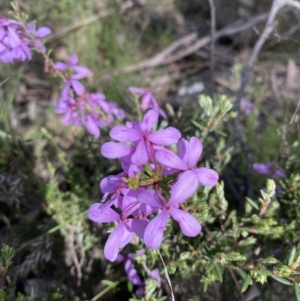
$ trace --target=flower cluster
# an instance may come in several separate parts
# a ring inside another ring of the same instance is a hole
[[[164,231],[170,218],[178,223],[183,234],[189,237],[196,237],[202,229],[198,220],[191,214],[179,207],[195,193],[200,183],[205,186],[214,186],[218,180],[218,175],[215,170],[203,167],[196,167],[202,152],[202,145],[198,137],[192,137],[189,141],[181,139],[181,134],[176,128],[170,127],[155,131],[151,130],[158,122],[159,111],[153,109],[148,111],[141,122],[127,122],[125,126],[117,126],[111,129],[109,136],[117,142],[107,142],[102,145],[101,152],[104,157],[111,159],[121,158],[123,173],[106,177],[100,183],[100,188],[104,195],[101,203],[95,203],[89,209],[88,215],[91,220],[98,223],[108,223],[115,222],[116,226],[106,242],[104,249],[105,257],[112,262],[116,260],[120,249],[126,246],[132,239],[135,234],[143,240],[146,246],[151,249],[159,248],[164,238]],[[165,147],[177,144],[178,154]]]
[[[279,177],[284,177],[286,176],[286,172],[281,168],[278,168],[274,167],[271,163],[255,163],[253,164],[253,168],[258,174],[267,175],[268,175],[275,179],[275,180],[281,178]]]
[[[133,285],[137,287],[135,294],[139,297],[143,297],[145,294],[146,280],[142,279],[142,278],[138,273],[136,269],[134,264],[135,258],[135,254],[130,253],[130,254],[123,255],[119,254],[117,260],[124,263],[124,268],[128,279]],[[150,277],[158,282],[160,281],[159,269],[149,270],[147,268],[148,276]],[[145,249],[140,249],[142,250],[137,251],[137,256],[143,256],[145,253]]]
[[[34,49],[38,52],[43,53],[45,52],[45,48],[42,43],[41,38],[45,37],[51,33],[50,29],[46,27],[42,27],[36,30],[36,25],[33,23],[24,23],[20,21],[12,20],[2,17],[0,19],[0,62],[9,63],[14,63],[14,61],[22,61],[31,60],[32,56],[32,49]]]
[[[31,22],[22,22],[18,13],[16,13],[17,20],[12,20],[2,17],[0,19],[0,62],[7,63],[12,63],[19,61],[31,60],[32,56],[32,50],[42,54],[45,60],[45,71],[54,73],[62,78],[64,85],[62,90],[60,99],[57,101],[55,111],[59,114],[64,114],[63,120],[63,124],[68,125],[72,124],[85,126],[89,132],[97,139],[100,135],[100,129],[106,127],[114,122],[115,117],[122,119],[125,115],[123,111],[113,102],[107,102],[103,93],[90,93],[86,92],[84,86],[79,80],[91,76],[93,74],[87,67],[78,65],[78,59],[77,55],[71,55],[67,63],[61,62],[57,62],[53,63],[47,53],[41,39],[52,33],[50,29],[45,27],[36,28],[36,24]]]
[[[60,114],[64,114],[63,120],[63,124],[68,125],[72,124],[85,126],[89,133],[91,133],[96,139],[100,137],[100,128],[104,128],[113,123],[115,117],[122,119],[125,116],[124,111],[117,107],[117,105],[113,102],[107,102],[104,93],[90,93],[86,92],[83,84],[79,80],[92,75],[93,74],[89,69],[84,66],[78,65],[78,56],[74,54],[70,56],[68,63],[60,62],[54,63],[53,67],[56,72],[60,72],[63,77],[64,85],[61,93],[61,97],[56,104],[56,113]]]
[[[159,112],[160,115],[165,119],[167,119],[166,113],[160,108],[158,103],[152,92],[146,89],[135,87],[129,87],[129,91],[141,97],[141,106],[142,111],[146,111],[149,109],[153,109]]]

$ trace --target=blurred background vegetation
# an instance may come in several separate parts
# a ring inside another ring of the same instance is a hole
[[[86,66],[94,72],[94,77],[84,82],[91,92],[102,91],[125,110],[129,119],[135,119],[134,106],[127,88],[132,85],[150,88],[170,117],[163,125],[169,124],[178,128],[187,136],[198,135],[205,147],[202,159],[206,165],[216,168],[225,184],[225,192],[220,185],[218,192],[204,189],[191,201],[191,207],[206,226],[200,239],[195,242],[183,241],[179,249],[173,244],[169,251],[167,243],[162,249],[174,287],[176,300],[279,300],[296,298],[291,288],[271,281],[264,286],[255,284],[247,293],[239,295],[244,275],[232,270],[226,272],[222,270],[223,280],[207,276],[205,271],[210,258],[220,258],[216,255],[229,249],[211,249],[219,227],[223,234],[232,231],[232,227],[241,227],[251,224],[249,204],[245,204],[246,158],[236,137],[232,121],[238,114],[232,109],[222,115],[222,101],[214,97],[214,113],[209,115],[198,99],[199,94],[212,94],[227,95],[227,100],[232,103],[240,83],[240,71],[247,60],[253,46],[264,26],[264,22],[260,22],[239,33],[224,36],[216,40],[214,58],[215,62],[214,71],[210,73],[210,43],[185,56],[180,56],[180,52],[190,49],[193,44],[210,34],[210,9],[207,0],[112,0],[31,0],[19,1],[20,8],[40,26],[48,26],[53,30],[47,44],[55,61],[65,61],[73,52],[79,56],[80,64]],[[119,163],[102,159],[99,149],[101,144],[108,139],[108,130],[104,130],[99,140],[95,141],[82,128],[62,125],[60,116],[54,115],[54,105],[59,96],[59,80],[43,73],[43,61],[37,54],[30,63],[11,65],[0,64],[0,240],[16,250],[8,273],[0,277],[0,288],[7,288],[6,300],[129,300],[135,289],[128,283],[121,263],[110,264],[103,256],[103,246],[107,237],[107,227],[90,223],[87,219],[87,208],[101,198],[98,182],[105,176],[120,171]],[[223,246],[231,246],[246,256],[249,264],[260,254],[266,256],[278,251],[280,260],[284,260],[294,245],[298,244],[300,171],[299,120],[298,111],[300,70],[299,65],[300,35],[299,30],[300,11],[289,10],[279,14],[277,27],[264,46],[244,96],[253,102],[254,107],[249,114],[241,113],[241,123],[244,137],[254,162],[271,162],[275,168],[283,168],[287,173],[287,178],[276,182],[284,191],[278,202],[282,210],[270,213],[279,224],[277,228],[266,221],[260,223],[265,232],[258,232],[258,240],[242,245],[242,251],[232,245],[239,243],[226,238]],[[250,20],[269,11],[272,0],[215,0],[217,30]],[[194,38],[180,45],[172,54],[179,57],[168,63],[150,64],[145,68],[135,68],[139,63],[154,57],[176,41],[192,34]],[[268,177],[253,172],[252,195],[247,196],[257,201]],[[148,254],[147,265],[164,270],[161,262],[152,254]],[[169,292],[168,284],[162,272],[162,282],[157,296],[166,296]],[[7,16],[10,9],[9,1],[0,4],[0,15]],[[200,251],[202,257],[193,258],[192,249]],[[221,222],[223,214],[230,216],[228,224]],[[177,257],[186,252],[190,261]],[[135,247],[131,246],[125,252],[135,252]],[[141,259],[139,273],[144,273]],[[179,237],[170,233],[174,242]],[[204,294],[205,282],[209,290]],[[16,297],[19,292],[27,296]],[[136,242],[136,249],[142,246]]]

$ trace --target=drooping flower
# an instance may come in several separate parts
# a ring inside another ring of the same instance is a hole
[[[37,29],[36,28],[36,24],[34,23],[27,23],[26,26],[26,34],[29,36],[27,37],[30,42],[31,47],[35,48],[36,51],[40,53],[45,53],[46,51],[46,49],[41,39],[51,34],[51,29],[47,27],[44,26]]]
[[[129,87],[129,91],[130,91],[141,96],[142,98],[141,104],[141,108],[144,112],[145,111],[149,109],[153,109],[159,112],[159,113],[163,118],[167,119],[166,113],[160,108],[158,103],[151,91],[149,91],[149,90],[136,87]]]
[[[64,114],[63,120],[63,124],[68,125],[72,124],[77,125],[81,125],[85,126],[89,133],[91,133],[97,140],[100,136],[100,129],[105,128],[114,122],[114,116],[120,118],[125,115],[122,110],[118,108],[116,104],[112,102],[106,102],[104,93],[84,93],[83,95],[79,96],[72,95],[72,93],[68,93],[68,95],[64,95],[57,101],[56,106],[55,112],[59,114]]]
[[[68,96],[70,91],[70,88],[74,88],[73,89],[76,94],[80,96],[84,93],[85,89],[83,85],[79,80],[93,75],[92,71],[90,71],[87,67],[79,65],[78,64],[78,56],[74,54],[72,55],[71,55],[68,62],[66,63],[62,62],[58,62],[54,63],[54,68],[57,70],[62,71],[66,71],[64,82],[65,82],[65,85],[62,91],[62,96]]]

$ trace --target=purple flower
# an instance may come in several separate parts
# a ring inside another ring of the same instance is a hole
[[[218,174],[215,170],[203,167],[196,168],[197,161],[198,161],[202,153],[202,145],[200,141],[197,137],[191,137],[190,141],[184,140],[186,139],[181,139],[178,144],[178,156],[170,150],[166,149],[157,150],[155,153],[155,157],[158,162],[163,165],[170,168],[184,171],[180,177],[184,175],[186,171],[190,170],[197,176],[198,180],[202,185],[207,186],[215,186],[219,178]]]
[[[254,105],[252,101],[242,98],[240,104],[241,111],[245,113],[247,115],[249,115],[253,109],[254,107]]]
[[[145,111],[152,108],[153,109],[159,112],[159,113],[163,118],[167,119],[167,117],[164,111],[161,109],[160,108],[158,103],[151,91],[144,89],[136,87],[129,87],[129,91],[130,91],[136,94],[141,95],[142,99],[141,104],[141,108],[144,112]]]
[[[286,176],[286,172],[281,168],[277,168],[273,167],[271,163],[254,163],[253,165],[253,169],[258,173],[264,175],[269,175],[275,179],[277,179],[281,177],[285,177]]]
[[[254,163],[253,166],[253,168],[257,173],[262,174],[269,174],[271,170],[271,164],[269,163]]]
[[[14,63],[14,60],[21,61],[29,60],[32,58],[32,54],[29,45],[28,41],[24,40],[24,37],[21,29],[21,23],[16,21],[4,18],[0,18],[0,62],[9,63]]]
[[[104,254],[107,259],[112,262],[116,260],[120,249],[125,247],[132,239],[136,233],[142,240],[143,238],[145,229],[148,224],[148,221],[144,219],[134,219],[127,217],[131,214],[138,208],[140,207],[140,203],[137,201],[131,201],[133,200],[128,198],[126,199],[124,198],[121,202],[120,209],[123,209],[120,214],[115,211],[111,208],[100,203],[96,203],[91,206],[88,211],[88,215],[89,219],[93,221],[98,223],[113,222],[117,222],[117,225],[113,232],[110,235],[105,245],[104,250]]]
[[[36,24],[34,23],[27,23],[26,26],[26,28],[29,40],[31,40],[31,47],[34,47],[38,53],[45,53],[46,51],[46,49],[41,40],[43,38],[51,34],[51,29],[47,27],[41,27],[37,29],[36,28]]]
[[[158,121],[158,112],[154,110],[149,110],[145,115],[142,121],[138,124],[123,126],[117,126],[113,128],[110,132],[110,137],[120,142],[133,142],[136,147],[135,151],[131,157],[132,164],[139,165],[149,162],[149,159],[154,157],[154,151],[153,144],[171,145],[176,144],[181,135],[179,131],[175,128],[171,127],[154,132],[151,131],[151,129]],[[109,153],[109,148],[106,144],[106,149],[105,153],[101,153],[105,156],[105,154]],[[122,153],[124,149],[123,145],[120,143],[120,153]],[[114,153],[117,153],[116,148],[118,148],[117,144],[114,144]]]
[[[112,102],[106,102],[104,93],[86,93],[80,96],[75,97],[70,95],[73,93],[69,93],[68,95],[63,95],[60,100],[57,101],[56,106],[55,112],[59,114],[64,114],[63,120],[63,124],[68,125],[72,124],[79,125],[84,125],[90,134],[91,133],[97,140],[100,136],[100,129],[105,128],[114,122],[114,116],[120,118],[125,115],[122,110],[118,108],[116,104]]]
[[[68,63],[60,62],[56,62],[54,65],[55,69],[61,71],[66,71],[66,76],[64,81],[65,83],[65,87],[63,88],[62,95],[65,96],[69,95],[70,88],[72,87],[75,92],[79,96],[83,94],[85,90],[83,84],[79,82],[79,79],[86,78],[84,77],[92,76],[93,74],[87,67],[78,65],[78,56],[74,54],[70,56]]]
[[[151,249],[159,248],[163,239],[163,233],[166,227],[169,217],[172,217],[179,225],[183,234],[189,237],[195,237],[201,232],[201,226],[198,220],[190,214],[180,209],[178,209],[179,205],[194,194],[198,187],[198,182],[197,175],[191,171],[186,171],[173,186],[171,190],[170,200],[164,200],[162,196],[157,194],[156,190],[145,190],[138,195],[138,200],[143,203],[156,207],[162,211],[155,217],[151,220],[146,229],[144,235],[144,241],[147,247]]]

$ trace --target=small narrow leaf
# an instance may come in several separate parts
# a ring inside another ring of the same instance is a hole
[[[295,296],[297,301],[300,301],[300,291],[299,284],[295,282],[294,281],[294,286],[293,284],[294,288]]]
[[[288,264],[289,266],[294,262],[296,253],[296,248],[294,245],[293,247],[289,257]]]
[[[219,265],[217,264],[216,263],[215,268],[218,278],[218,280],[222,282],[222,271]]]
[[[244,280],[247,276],[247,275],[242,269],[238,269],[236,270],[242,278]]]
[[[259,273],[259,274],[263,276],[272,276],[272,272],[268,270],[261,270],[257,272]]]
[[[246,199],[251,206],[256,209],[259,210],[259,207],[257,203],[256,203],[251,199],[246,197]]]
[[[287,285],[292,285],[292,284],[288,279],[280,277],[274,276],[272,276],[272,278],[281,283]]]
[[[252,279],[250,275],[247,275],[244,281],[242,288],[242,292],[245,292],[249,286],[250,285],[254,284],[253,283]]]

